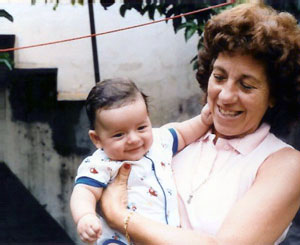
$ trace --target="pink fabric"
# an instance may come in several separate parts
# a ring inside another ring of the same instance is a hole
[[[219,138],[215,145],[213,141],[216,136],[210,132],[197,141],[187,147],[175,156],[172,163],[179,197],[179,206],[182,226],[188,228],[198,230],[212,235],[216,234],[230,209],[234,204],[238,200],[243,196],[253,183],[258,169],[265,159],[274,152],[282,148],[291,147],[268,132],[270,128],[268,124],[262,124],[260,128],[255,132],[242,138],[228,140]],[[190,204],[187,201],[190,195],[194,191],[194,196]],[[203,184],[200,183],[206,180]]]

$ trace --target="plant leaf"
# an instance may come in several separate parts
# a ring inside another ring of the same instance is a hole
[[[112,6],[115,2],[115,0],[100,0],[100,4],[102,5],[105,10],[107,10],[107,6],[108,7]]]
[[[180,18],[173,19],[173,24],[174,32],[176,33],[177,28],[181,25],[182,21],[182,17],[178,17]]]
[[[187,41],[192,37],[195,32],[196,32],[197,28],[191,27],[187,27],[185,30],[185,40]]]
[[[180,24],[175,31],[176,34],[179,30],[180,30],[184,28],[186,28],[187,24],[186,22],[181,24]]]
[[[149,6],[148,11],[149,18],[152,20],[154,20],[155,8],[156,10],[155,5],[147,5]]]
[[[193,70],[197,70],[198,68],[198,61],[196,60],[193,64]]]
[[[121,5],[120,9],[119,12],[120,10],[120,15],[123,17],[125,17],[125,13],[128,8],[127,8],[126,4],[122,4],[124,5]]]
[[[13,22],[13,18],[8,12],[3,9],[0,9],[0,17],[4,17],[11,21],[12,22]]]
[[[199,55],[195,55],[191,60],[190,63],[192,63],[197,60],[198,56]]]
[[[9,69],[10,70],[12,70],[12,67],[10,63],[5,59],[0,58],[0,63],[4,63]]]

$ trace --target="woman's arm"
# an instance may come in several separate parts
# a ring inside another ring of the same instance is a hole
[[[283,232],[292,220],[300,206],[300,152],[290,148],[285,148],[273,154],[263,163],[258,172],[255,182],[245,195],[231,210],[227,216],[220,230],[217,235],[219,239],[226,242],[229,241],[235,244],[273,244]]]
[[[260,244],[264,245],[269,244],[273,244],[278,238],[294,217],[300,205],[300,153],[295,150],[286,148],[277,152],[268,158],[259,170],[255,182],[242,199],[236,203],[227,216],[217,235],[213,237],[203,234],[197,231],[192,231],[176,228],[158,223],[145,218],[135,213],[130,219],[128,226],[128,231],[131,238],[138,243],[145,244],[234,244]],[[109,224],[114,228],[124,233],[124,225],[123,221],[128,215],[126,208],[126,196],[127,180],[129,173],[128,169],[122,167],[116,181],[105,190],[101,199],[103,211]]]

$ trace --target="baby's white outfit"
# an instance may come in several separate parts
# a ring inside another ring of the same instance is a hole
[[[130,163],[132,167],[128,181],[128,209],[141,214],[156,221],[178,227],[180,226],[180,221],[178,209],[178,205],[176,187],[173,178],[171,163],[173,155],[177,152],[178,144],[178,140],[177,135],[174,129],[160,128],[155,128],[153,131],[153,143],[150,149],[143,158],[137,161],[112,161],[106,155],[103,150],[99,149],[95,151],[92,155],[86,158],[79,167],[75,181],[75,184],[84,184],[100,188],[104,188],[114,179],[123,163],[126,162]],[[109,228],[105,221],[101,220],[103,231],[101,237],[97,242],[98,245],[115,244],[128,244],[125,237],[120,233]]]

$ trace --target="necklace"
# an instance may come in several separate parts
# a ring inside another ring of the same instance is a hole
[[[205,154],[206,156],[205,160],[202,155],[202,158],[201,156],[199,162],[203,167],[201,171],[205,169],[209,169],[207,175],[203,176],[203,180],[193,188],[193,181],[195,178],[198,171],[195,171],[195,169],[190,170],[192,171],[192,172],[190,176],[193,176],[191,183],[190,193],[189,194],[187,198],[187,203],[189,204],[192,202],[193,198],[197,192],[209,179],[222,171],[227,165],[226,163],[230,158],[233,152],[231,150],[227,155],[227,160],[223,160],[223,164],[219,169],[215,169],[218,170],[214,172],[215,167],[216,163],[216,159],[218,154],[218,150],[215,149],[216,143],[212,143],[215,145],[213,146],[206,149],[203,149],[204,145],[202,141],[201,147],[199,152],[203,155],[204,150],[208,154]],[[203,164],[207,165],[203,166]],[[199,164],[198,167],[199,169]]]
[[[213,163],[212,167],[211,167],[209,172],[206,178],[201,182],[200,181],[200,185],[199,183],[196,188],[193,189],[191,184],[191,189],[187,202],[189,204],[191,203],[192,199],[194,196],[194,195],[200,188],[201,187],[206,183],[211,176],[212,171],[214,167],[214,164],[216,163]]]

